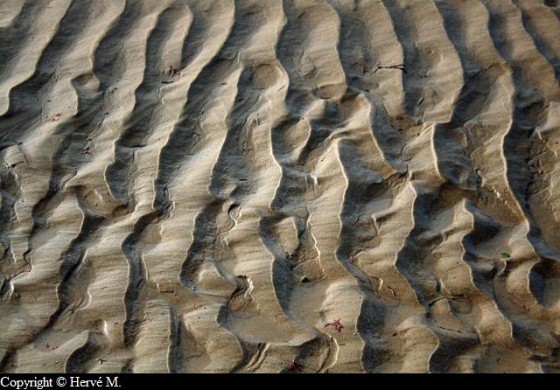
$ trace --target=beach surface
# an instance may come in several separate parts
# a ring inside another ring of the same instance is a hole
[[[560,372],[560,2],[556,0],[201,0],[0,0],[0,372],[420,372]]]

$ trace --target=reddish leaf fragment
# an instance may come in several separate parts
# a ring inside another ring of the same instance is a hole
[[[327,327],[332,326],[336,331],[341,332],[344,327],[342,323],[341,324],[341,319],[337,319],[332,322],[327,323],[323,326]]]
[[[295,361],[294,360],[288,369],[289,372],[302,372],[305,366]]]

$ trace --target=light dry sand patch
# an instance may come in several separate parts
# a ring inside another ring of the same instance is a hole
[[[0,2],[0,372],[556,372],[560,371],[560,159],[560,3],[555,0],[156,0],[15,0]]]

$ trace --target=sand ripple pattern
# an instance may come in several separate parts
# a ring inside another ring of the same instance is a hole
[[[560,355],[560,3],[556,0],[43,0],[0,1],[0,372],[558,372]]]

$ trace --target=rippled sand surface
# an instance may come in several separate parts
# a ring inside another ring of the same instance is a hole
[[[0,372],[559,372],[560,350],[560,5],[558,0],[272,0],[268,1],[128,0],[6,0],[0,2]]]

